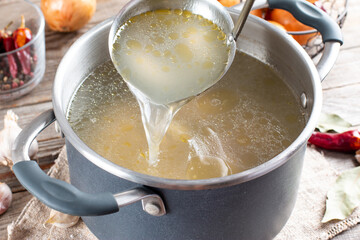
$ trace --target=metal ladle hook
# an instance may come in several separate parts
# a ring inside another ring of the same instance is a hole
[[[236,41],[240,34],[243,28],[247,18],[250,12],[255,1],[256,0],[246,0],[246,1],[242,10],[236,23],[232,32],[235,42]]]

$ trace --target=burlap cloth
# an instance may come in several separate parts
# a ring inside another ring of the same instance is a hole
[[[325,224],[321,224],[321,220],[324,213],[325,207],[326,194],[331,184],[335,182],[337,174],[330,166],[321,153],[314,149],[308,148],[306,153],[304,167],[298,197],[295,208],[287,224],[275,239],[278,240],[310,239],[312,240],[317,239],[321,240],[330,239],[360,222],[360,210],[356,210],[351,217],[346,220],[339,222],[332,222]],[[88,229],[81,220],[74,226],[67,229],[53,228],[50,235],[50,226],[45,227],[44,224],[48,217],[51,210],[36,199],[32,198],[23,210],[17,220],[8,226],[8,240],[19,240],[34,239],[38,240],[47,239],[67,240],[72,239],[80,239],[95,240],[96,238]],[[69,175],[65,149],[63,149],[55,164],[49,171],[50,176],[63,180],[69,180]]]

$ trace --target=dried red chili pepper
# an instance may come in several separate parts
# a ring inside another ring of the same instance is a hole
[[[25,26],[25,19],[23,15],[21,15],[21,23],[20,27],[16,29],[13,33],[13,35],[15,46],[16,49],[21,47],[25,45],[27,43],[32,40],[32,33],[30,29],[26,27]]]
[[[322,148],[330,150],[334,150],[346,152],[352,152],[357,150],[360,149],[360,134],[359,130],[351,130],[346,132],[340,133],[326,133],[314,132],[308,141],[310,143]]]
[[[32,39],[32,33],[30,29],[25,27],[25,19],[23,15],[21,15],[21,23],[20,27],[16,29],[13,33],[14,44],[16,49],[20,48],[22,47]],[[31,59],[30,50],[31,49],[27,48],[17,52],[17,55],[21,64],[22,68],[24,74],[30,74],[31,72]]]
[[[14,55],[13,54],[9,54],[7,57],[11,76],[14,78],[16,78],[18,71],[16,60]],[[15,47],[14,43],[13,38],[6,33],[4,33],[3,36],[3,45],[6,52],[9,52],[15,50]]]
[[[1,32],[0,35],[0,54],[5,52],[5,50],[3,46],[3,38]]]
[[[9,22],[7,26],[3,29],[0,30],[0,53],[2,53],[6,52],[4,48],[4,46],[3,39],[5,38],[5,34],[7,30],[8,27],[12,25],[13,22],[11,22],[13,21]]]

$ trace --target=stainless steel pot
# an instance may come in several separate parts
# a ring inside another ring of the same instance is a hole
[[[21,184],[48,206],[64,213],[81,216],[92,232],[101,239],[204,239],[209,240],[214,239],[272,239],[285,224],[290,215],[295,203],[307,140],[314,129],[321,107],[321,81],[330,70],[335,61],[341,42],[341,35],[336,23],[326,24],[332,21],[323,13],[309,4],[297,0],[293,1],[285,0],[296,4],[288,9],[297,11],[294,15],[303,15],[299,9],[309,14],[304,21],[315,18],[321,25],[315,24],[325,37],[325,50],[322,58],[316,68],[306,52],[289,36],[283,31],[256,17],[250,16],[237,43],[238,49],[274,67],[283,77],[300,101],[306,115],[307,124],[296,140],[285,150],[274,158],[255,168],[226,177],[201,180],[171,180],[141,174],[119,166],[105,159],[86,146],[72,130],[66,118],[66,112],[74,93],[85,77],[98,65],[110,59],[107,43],[107,38],[112,18],[98,25],[82,36],[69,50],[59,65],[53,88],[53,109],[42,114],[21,132],[15,143],[13,154],[14,165],[13,169]],[[33,138],[56,119],[65,137],[72,185],[50,178],[44,174],[34,161],[29,161],[28,150]],[[239,12],[228,9],[232,18],[236,19]],[[276,6],[277,1],[271,0],[270,6]],[[142,201],[142,208],[133,203]],[[330,30],[322,26],[331,26]]]

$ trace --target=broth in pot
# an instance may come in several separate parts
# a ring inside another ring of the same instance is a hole
[[[148,148],[138,103],[110,61],[101,64],[85,79],[74,95],[68,110],[68,120],[76,134],[92,149],[105,158],[123,167],[142,173],[165,178],[178,179],[202,179],[226,176],[255,167],[271,159],[289,146],[301,132],[305,125],[305,120],[299,103],[290,89],[271,67],[241,52],[237,52],[233,65],[221,81],[202,94],[196,97],[182,108],[174,118],[160,146],[159,161],[157,165],[150,165],[148,159]]]

